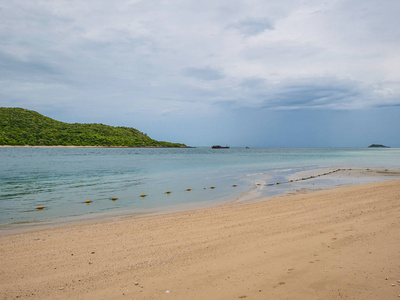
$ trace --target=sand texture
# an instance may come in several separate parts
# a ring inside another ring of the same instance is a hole
[[[328,190],[280,196],[257,201],[142,218],[127,218],[90,224],[77,224],[0,236],[0,299],[230,299],[399,299],[400,289],[400,180],[343,187]]]

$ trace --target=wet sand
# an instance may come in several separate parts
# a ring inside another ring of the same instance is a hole
[[[393,180],[311,192],[283,195],[256,201],[141,218],[124,218],[99,222],[94,224],[76,224],[0,236],[0,291],[3,299],[245,299],[397,299],[400,294],[400,181]]]

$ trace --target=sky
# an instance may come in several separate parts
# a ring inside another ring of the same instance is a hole
[[[214,144],[259,147],[365,147],[375,142],[400,148],[400,1],[396,0],[284,0],[231,0],[203,1],[181,0],[126,0],[46,1],[15,0],[0,2],[0,107],[23,107],[64,122],[96,123],[137,128],[154,139],[185,143],[191,146],[209,146]]]

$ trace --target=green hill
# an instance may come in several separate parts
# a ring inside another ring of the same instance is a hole
[[[47,146],[55,146],[59,145],[66,146],[105,146],[128,147],[185,147],[184,144],[164,142],[153,140],[145,134],[133,128],[123,127],[116,127],[100,124],[83,124],[75,123],[73,124],[61,122],[42,115],[36,112],[20,108],[10,108],[0,107],[0,145],[16,145]]]

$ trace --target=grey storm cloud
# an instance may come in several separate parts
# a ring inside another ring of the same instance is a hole
[[[183,70],[184,75],[198,79],[202,80],[211,81],[218,80],[224,78],[224,75],[220,72],[219,71],[212,68],[187,68]]]
[[[317,77],[313,78],[301,79],[292,78],[276,83],[267,81],[261,78],[249,78],[245,79],[239,84],[240,88],[236,90],[239,96],[238,99],[247,99],[247,101],[237,100],[238,106],[267,109],[284,110],[313,109],[334,109],[338,110],[349,109],[354,109],[371,106],[378,106],[382,105],[374,101],[372,89],[358,81],[342,80],[332,77]],[[385,98],[386,103],[390,103],[390,98]],[[395,103],[386,105],[398,105]]]
[[[50,63],[44,58],[35,57],[31,57],[24,59],[20,59],[12,55],[0,52],[0,66],[1,70],[0,74],[0,78],[7,78],[7,79],[20,77],[25,78],[30,77],[28,78],[47,77],[52,76],[60,74],[59,69]]]
[[[362,95],[361,91],[357,88],[346,84],[342,86],[338,85],[334,86],[331,85],[305,84],[300,86],[288,86],[281,88],[280,92],[274,97],[273,106],[278,106],[282,108],[329,108],[327,107],[336,108],[344,108],[347,103],[354,97],[360,96]]]
[[[266,30],[273,30],[274,28],[272,22],[266,19],[246,19],[239,22],[232,24],[231,27],[238,30],[241,33],[245,35],[251,36],[259,34],[265,31]]]

